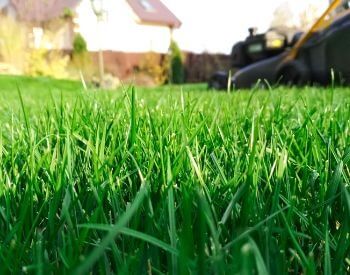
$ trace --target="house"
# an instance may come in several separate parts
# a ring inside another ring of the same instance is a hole
[[[149,52],[164,53],[168,51],[170,41],[172,37],[172,30],[181,26],[180,20],[159,0],[33,0],[0,0],[0,8],[1,12],[12,16],[18,20],[24,22],[32,28],[32,45],[35,47],[42,46],[42,40],[46,33],[54,33],[51,43],[46,41],[44,46],[51,49],[71,50],[75,33],[80,33],[87,42],[88,50],[92,52],[103,51],[107,69],[113,73],[122,76],[131,72],[140,60],[143,54]]]
[[[103,18],[99,23],[93,12],[90,1],[81,1],[76,10],[77,16],[75,20],[77,27],[76,31],[81,33],[87,42],[89,50],[95,51],[101,48],[105,51],[134,52],[146,52],[151,51],[163,53],[167,52],[169,44],[172,29],[180,27],[181,23],[161,1],[157,0],[104,0],[102,8]]]
[[[90,1],[84,0],[79,3],[76,9],[76,17],[74,21],[77,27],[75,31],[81,33],[85,39],[87,43],[89,51],[96,53],[100,48],[103,52],[106,71],[110,72],[115,75],[123,79],[131,76],[133,72],[144,59],[145,53],[154,52],[162,54],[167,53],[172,35],[172,30],[181,26],[180,20],[159,0],[103,0],[103,5],[100,7],[102,20],[99,21],[94,14]]]
[[[43,27],[44,31],[49,22],[62,17],[69,11],[73,13],[75,23],[74,32],[80,32],[87,41],[88,47],[92,52],[100,49],[107,50],[129,52],[141,52],[154,51],[163,53],[167,51],[171,34],[169,30],[180,27],[181,23],[171,11],[159,0],[43,0],[0,0],[0,9],[5,13],[13,16],[20,21],[31,24],[35,28]],[[98,6],[102,15],[102,20],[98,20],[93,10],[93,6]],[[66,49],[72,47],[67,42],[56,47]]]

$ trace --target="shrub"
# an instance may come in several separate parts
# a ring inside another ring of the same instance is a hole
[[[80,74],[79,72],[83,73],[84,78],[90,81],[93,77],[94,75],[98,74],[97,70],[92,61],[92,59],[89,53],[87,48],[87,44],[84,38],[81,34],[78,33],[74,38],[73,43],[72,67],[75,75]]]
[[[30,51],[27,57],[27,61],[26,74],[33,76],[48,76],[56,78],[64,78],[68,77],[67,70],[69,60],[68,56],[64,55],[59,51],[50,51],[44,48],[38,48]]]
[[[140,72],[145,74],[150,77],[154,82],[154,84],[160,85],[165,83],[168,78],[168,72],[169,64],[167,56],[163,57],[161,55],[154,52],[148,52],[144,57],[140,65]]]
[[[43,75],[58,78],[63,78],[67,77],[67,67],[69,60],[68,56],[63,55],[60,51],[48,50],[47,45],[51,45],[55,42],[53,38],[55,33],[51,33],[46,31],[39,48],[29,49],[29,29],[24,25],[16,21],[14,18],[5,16],[0,18],[0,55],[1,61],[10,64],[17,69],[29,75],[36,76]]]
[[[27,47],[27,31],[25,27],[14,20],[13,18],[5,16],[0,16],[0,57],[1,61],[10,64],[20,71],[23,71],[25,67],[25,59]]]
[[[170,73],[169,71],[170,78],[170,82],[175,84],[179,84],[184,82],[184,70],[182,54],[180,49],[175,41],[172,41],[170,45]]]
[[[87,44],[83,36],[79,33],[75,35],[73,42],[73,55],[81,55],[87,52]]]

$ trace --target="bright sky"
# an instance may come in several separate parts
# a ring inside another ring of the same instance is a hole
[[[276,8],[285,2],[288,2],[295,15],[305,10],[309,3],[319,6],[321,13],[327,6],[330,0],[249,0],[162,0],[177,16],[183,23],[180,29],[175,32],[174,36],[182,49],[195,52],[201,52],[205,51],[212,52],[230,53],[232,45],[236,42],[245,38],[248,33],[247,29],[252,26],[258,27],[258,31],[263,32],[267,30],[272,19],[272,15]]]

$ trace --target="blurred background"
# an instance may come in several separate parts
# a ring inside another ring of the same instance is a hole
[[[131,82],[139,85],[152,86],[168,83],[203,82],[216,70],[230,70],[230,55],[233,44],[244,39],[248,36],[248,28],[254,27],[254,33],[263,33],[272,28],[283,28],[288,30],[303,31],[307,29],[329,4],[330,0],[307,0],[301,1],[271,0],[263,1],[201,0],[36,0],[0,0],[0,74],[23,74],[36,76],[40,75],[61,78],[79,79],[87,83],[111,88],[125,82]]]

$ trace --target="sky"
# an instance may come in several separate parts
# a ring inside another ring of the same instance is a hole
[[[233,44],[243,39],[247,36],[249,27],[258,27],[258,31],[263,32],[267,30],[271,22],[275,9],[283,3],[288,2],[294,14],[297,14],[305,10],[310,3],[316,5],[320,10],[320,14],[327,6],[329,0],[249,0],[161,0],[182,22],[182,27],[174,32],[174,37],[178,43],[182,50],[195,52],[230,53]]]

